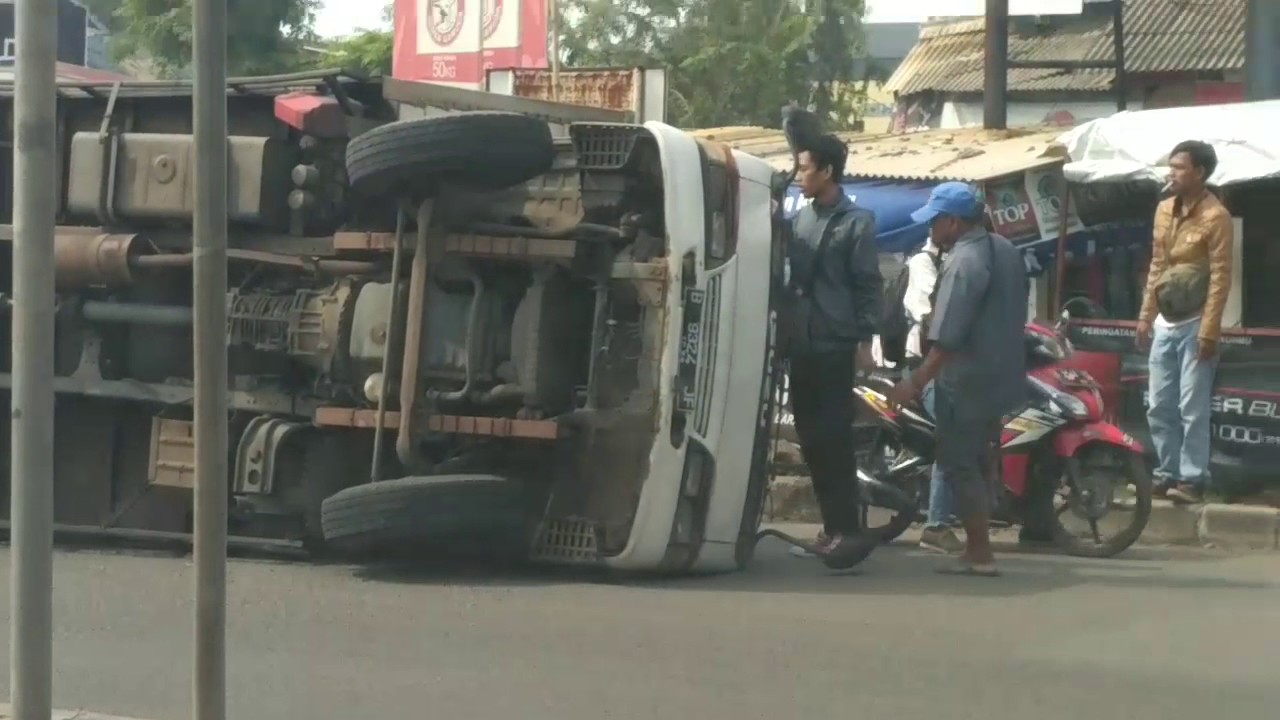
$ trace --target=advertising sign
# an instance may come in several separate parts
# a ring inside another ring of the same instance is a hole
[[[558,74],[558,87],[553,88],[553,72],[545,69],[496,69],[487,71],[487,92],[632,113],[634,121],[642,123],[651,120],[665,122],[667,100],[666,71],[661,68],[618,68],[584,69],[561,69]]]
[[[1280,461],[1280,333],[1273,331],[1247,331],[1227,330],[1220,340],[1221,352],[1211,404],[1211,436],[1213,473],[1215,477],[1237,474],[1268,474]],[[1137,348],[1135,323],[1116,321],[1075,321],[1069,329],[1069,337],[1076,351],[1071,362],[1090,373],[1103,388],[1106,407],[1123,429],[1149,446],[1150,433],[1146,423],[1148,371],[1147,353]]]
[[[1015,242],[1031,242],[1057,238],[1060,232],[1061,214],[1061,168],[1054,167],[1049,169],[1031,170],[1020,176],[987,183],[983,188],[988,212],[996,232]],[[1074,209],[1070,208],[1067,233],[1075,233],[1085,229]]]
[[[399,79],[430,82],[480,90],[484,83],[488,69],[541,68],[547,66],[547,0],[395,0],[395,37],[392,76]]]

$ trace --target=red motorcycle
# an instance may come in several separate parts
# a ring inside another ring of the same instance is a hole
[[[1002,481],[993,512],[993,524],[1021,524],[1034,535],[1050,539],[1068,554],[1090,557],[1110,557],[1128,548],[1142,534],[1151,513],[1152,487],[1141,444],[1103,417],[1103,402],[1097,383],[1086,373],[1062,366],[1073,350],[1059,329],[1030,323],[1026,329],[1027,377],[1031,399],[1022,411],[1005,419],[1002,435]],[[856,387],[854,393],[872,412],[874,425],[858,475],[868,506],[888,509],[892,514],[885,526],[866,525],[887,541],[900,535],[927,510],[929,481],[936,439],[934,421],[919,407],[890,408],[886,395],[894,380],[891,374],[873,372],[867,382]]]

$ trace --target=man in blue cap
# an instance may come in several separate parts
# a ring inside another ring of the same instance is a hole
[[[984,223],[984,204],[974,189],[965,183],[946,182],[934,188],[926,205],[911,215],[916,222],[929,224],[934,242],[946,253],[928,334],[929,347],[924,362],[893,389],[890,400],[899,405],[916,401],[924,387],[935,381],[934,411],[938,438],[936,462],[946,483],[951,487],[957,512],[965,528],[966,549],[954,564],[941,568],[946,573],[986,576],[998,575],[989,539],[989,525],[993,493],[998,476],[999,444],[1002,417],[1025,402],[1025,363],[1023,340],[1029,289],[1021,253],[1005,238],[988,231]]]

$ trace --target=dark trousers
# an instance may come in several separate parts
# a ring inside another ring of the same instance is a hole
[[[823,519],[825,533],[830,535],[855,533],[861,526],[853,430],[855,411],[853,396],[855,353],[846,351],[808,353],[790,358],[789,396],[796,429],[805,463],[809,468],[815,493]]]

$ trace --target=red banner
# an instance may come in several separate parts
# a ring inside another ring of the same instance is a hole
[[[399,79],[439,83],[475,89],[482,87],[488,69],[544,68],[548,65],[547,0],[396,0],[393,76]]]

